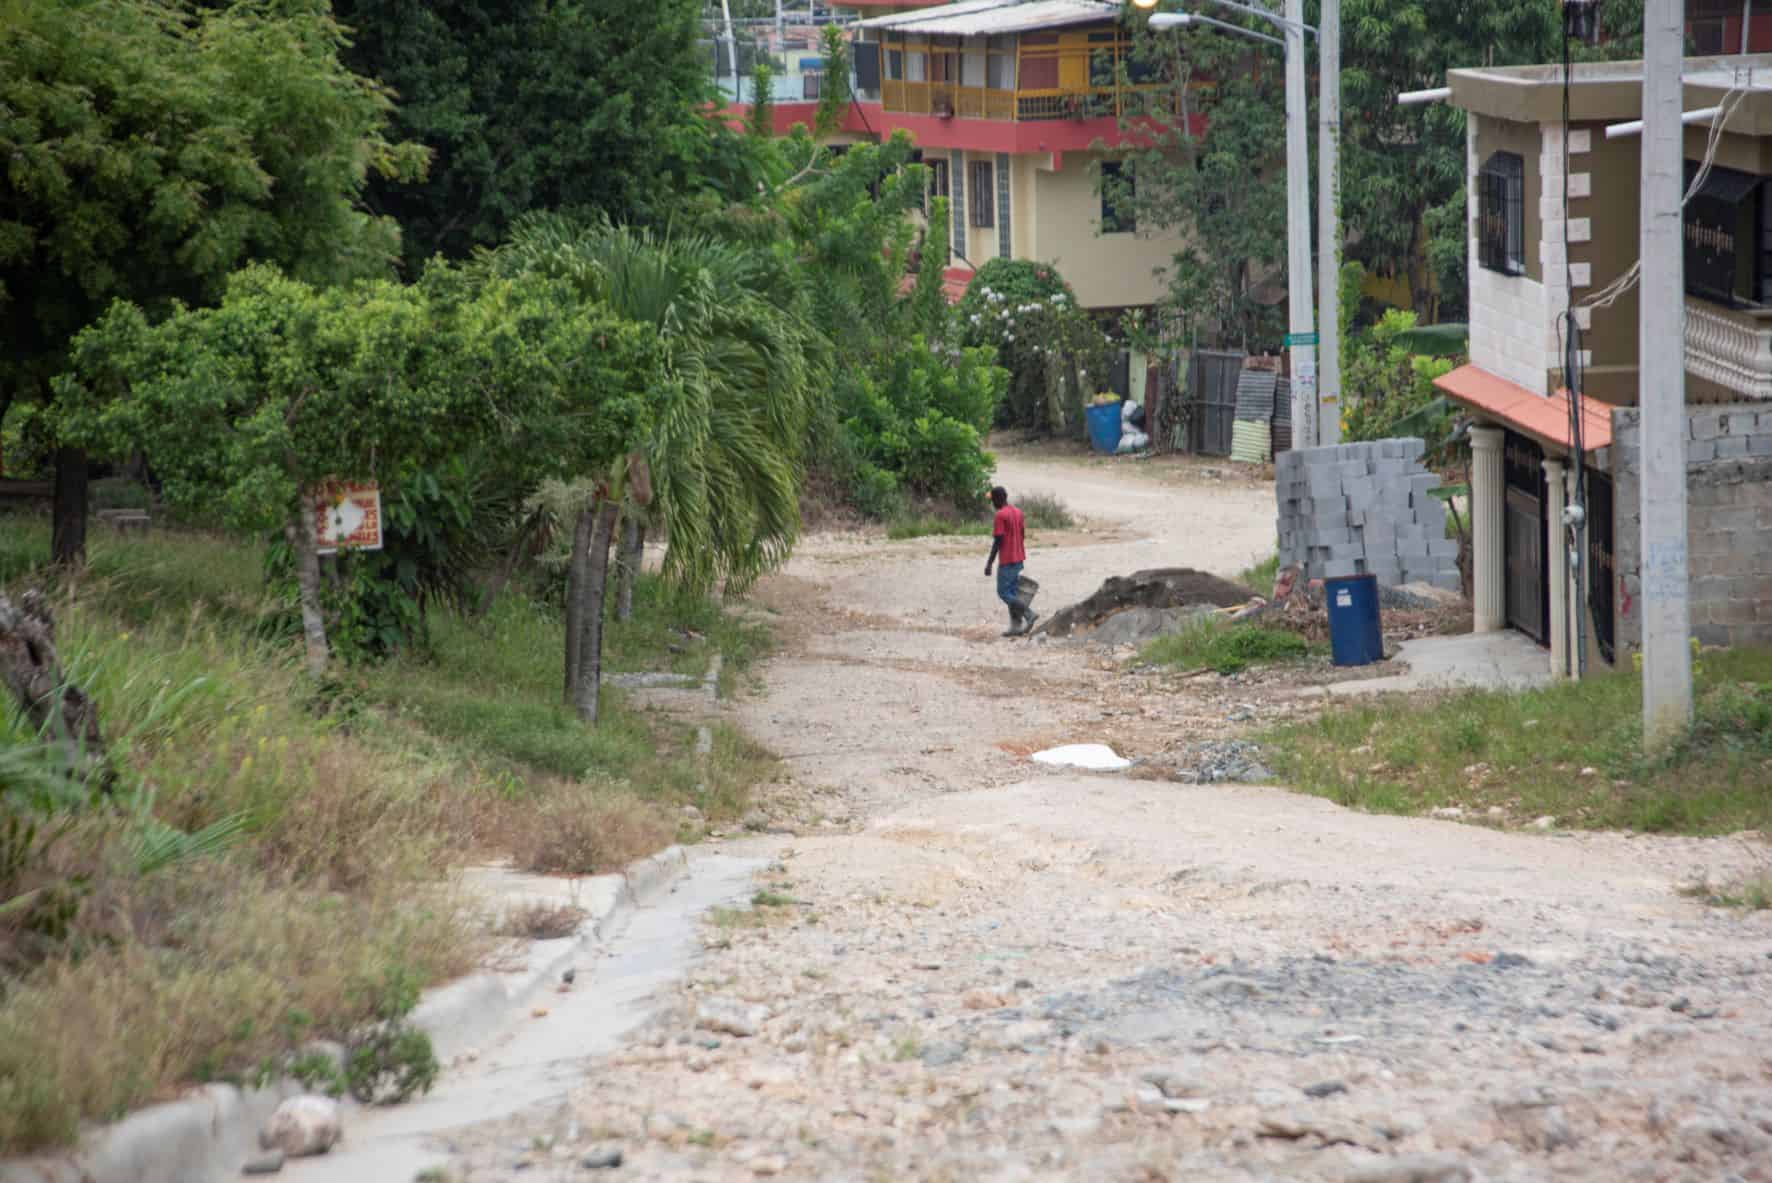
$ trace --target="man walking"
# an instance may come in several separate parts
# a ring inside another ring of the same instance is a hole
[[[1007,490],[1000,486],[992,488],[990,495],[995,512],[993,527],[993,544],[985,568],[985,576],[990,577],[993,565],[997,565],[997,595],[1009,608],[1011,625],[1003,636],[1019,636],[1029,631],[1040,617],[1029,607],[1024,607],[1018,596],[1021,574],[1025,558],[1025,523],[1021,511],[1009,504]]]

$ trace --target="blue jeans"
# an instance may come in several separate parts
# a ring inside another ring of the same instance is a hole
[[[997,593],[1000,599],[1011,608],[1012,614],[1019,614],[1019,607],[1016,602],[1016,597],[1023,563],[1000,564],[997,570]]]

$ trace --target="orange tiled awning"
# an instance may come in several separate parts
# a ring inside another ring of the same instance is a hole
[[[1436,388],[1455,401],[1546,443],[1566,449],[1570,447],[1569,400],[1565,390],[1545,397],[1468,363],[1433,381]],[[1584,452],[1609,446],[1612,442],[1611,405],[1587,397],[1581,404],[1581,430]]]

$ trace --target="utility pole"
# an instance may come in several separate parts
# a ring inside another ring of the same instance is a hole
[[[739,65],[736,41],[730,7],[728,0],[721,0],[721,4],[724,21],[725,36],[734,83],[734,91],[733,102],[743,103],[742,84],[742,72]]]
[[[1286,62],[1286,126],[1289,310],[1289,331],[1287,337],[1291,362],[1291,396],[1294,436],[1314,446],[1321,437],[1318,425],[1316,342],[1312,303],[1312,262],[1309,211],[1308,107],[1306,96],[1303,0],[1286,0],[1284,31]],[[1325,319],[1332,313],[1326,308]]]
[[[1340,299],[1341,243],[1339,215],[1340,69],[1340,0],[1321,0],[1318,33],[1319,71],[1318,308],[1320,346],[1318,379],[1320,416],[1316,438],[1310,442],[1320,446],[1340,443],[1341,384]]]
[[[1639,400],[1642,442],[1641,502],[1643,709],[1645,746],[1652,751],[1683,735],[1693,719],[1687,521],[1683,239],[1683,0],[1645,0],[1641,172]]]

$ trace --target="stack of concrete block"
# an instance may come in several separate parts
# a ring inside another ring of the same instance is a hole
[[[1276,456],[1276,495],[1278,503],[1279,560],[1282,566],[1296,564],[1312,579],[1373,573],[1383,586],[1422,582],[1451,590],[1461,589],[1456,541],[1446,537],[1446,507],[1433,493],[1440,479],[1420,463],[1426,447],[1421,439],[1408,438],[1294,450]]]

